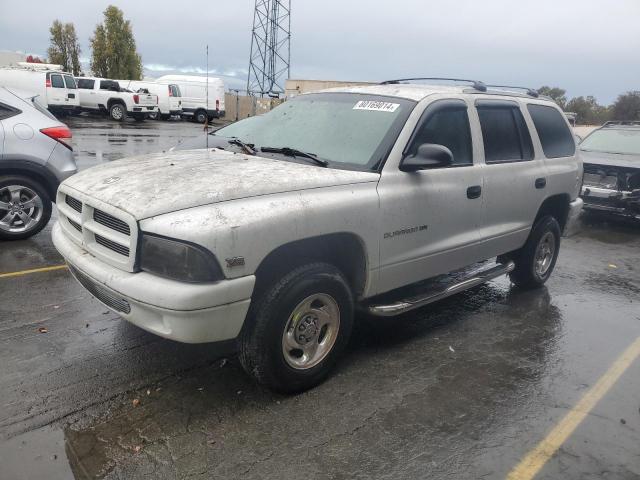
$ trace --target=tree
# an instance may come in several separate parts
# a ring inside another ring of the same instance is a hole
[[[576,113],[576,122],[580,124],[593,125],[598,125],[603,123],[610,119],[611,113],[610,108],[598,104],[596,98],[592,96],[586,96],[588,97],[579,96],[571,99],[566,105],[565,111],[567,111]]]
[[[137,51],[130,21],[124,19],[123,12],[111,4],[104,12],[104,22],[97,25],[93,36],[90,40],[92,50],[91,69],[95,75],[106,78],[139,80],[142,76],[142,63],[141,58]]]
[[[28,55],[25,61],[28,63],[43,63],[43,62],[38,56]]]
[[[626,93],[619,95],[617,99],[612,106],[613,120],[640,120],[640,91],[630,91]]]
[[[80,64],[79,60],[80,48],[73,23],[68,23],[64,24],[58,20],[55,20],[50,28],[50,46],[48,49],[49,62],[62,65],[64,71],[71,72],[75,75],[80,74]]]
[[[543,86],[538,89],[539,95],[544,95],[550,97],[564,110],[567,102],[566,94],[566,90],[556,87]]]

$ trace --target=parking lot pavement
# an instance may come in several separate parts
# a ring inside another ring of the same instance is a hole
[[[358,318],[351,345],[335,372],[324,384],[299,396],[277,396],[255,385],[243,372],[228,345],[184,345],[153,336],[119,319],[78,286],[65,268],[0,277],[0,479],[139,478],[407,478],[506,478],[577,479],[627,479],[640,478],[640,359],[624,353],[640,336],[640,227],[587,216],[574,236],[564,239],[557,267],[546,287],[535,291],[518,291],[504,278],[397,319]],[[3,244],[0,249],[0,274],[60,265],[62,261],[51,244],[49,227],[31,240]],[[195,124],[130,124],[150,136],[128,138],[114,147],[127,154],[162,148],[184,133],[199,134]],[[87,167],[99,146],[113,154],[102,128],[69,124]],[[566,435],[555,448],[549,436],[559,430]],[[535,460],[518,468],[533,451]],[[584,398],[597,400],[585,411]]]

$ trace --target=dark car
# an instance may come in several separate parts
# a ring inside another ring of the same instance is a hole
[[[640,121],[627,122],[621,121],[610,121],[594,131],[583,140],[579,146],[580,151],[584,164],[584,176],[582,194],[585,209],[602,211],[633,218],[640,219]]]

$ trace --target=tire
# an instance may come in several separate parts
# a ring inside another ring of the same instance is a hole
[[[109,114],[112,120],[121,122],[125,120],[126,116],[126,107],[122,104],[117,102],[112,104],[109,108]]]
[[[46,225],[51,217],[52,203],[46,189],[37,181],[21,176],[0,176],[0,240],[19,240],[28,238],[40,232]],[[15,202],[19,199],[20,202],[16,209]],[[30,208],[24,208],[30,204],[34,205]],[[13,204],[10,209],[8,204]],[[28,222],[25,229],[25,221]]]
[[[162,118],[162,115],[156,112],[153,112],[148,114],[148,118],[151,120],[158,120]]]
[[[206,111],[202,110],[198,110],[194,115],[194,119],[197,123],[201,123],[204,124],[207,120],[207,115]]]
[[[555,266],[559,252],[561,232],[560,227],[556,219],[551,216],[545,216],[536,222],[524,246],[512,255],[516,267],[510,274],[510,279],[516,286],[524,288],[537,288],[542,286],[549,278]]]
[[[170,120],[171,116],[170,114],[161,114],[160,117],[161,120],[166,121]]]
[[[258,294],[250,309],[247,320],[239,339],[240,360],[246,372],[263,385],[274,391],[282,393],[297,393],[316,386],[326,378],[348,342],[353,324],[354,304],[353,294],[342,273],[334,266],[324,263],[311,263],[297,268],[285,275],[276,283]]]

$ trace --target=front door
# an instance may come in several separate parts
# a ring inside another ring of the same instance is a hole
[[[465,266],[479,260],[477,251],[480,238],[477,231],[482,217],[482,201],[483,179],[482,165],[474,162],[472,134],[470,127],[467,103],[460,99],[443,99],[431,103],[425,110],[405,151],[405,155],[412,155],[422,143],[445,145],[453,153],[453,164],[447,167],[433,168],[416,172],[402,172],[397,165],[385,165],[378,188],[381,212],[379,293],[387,291]]]

